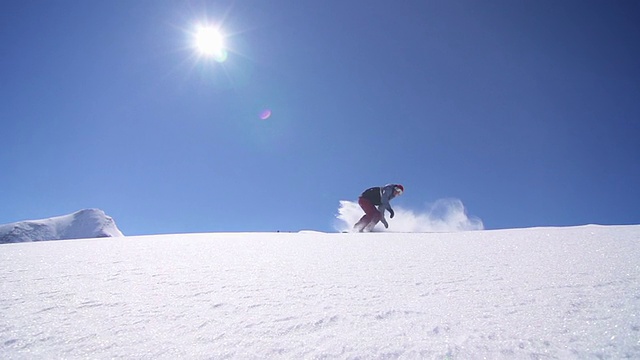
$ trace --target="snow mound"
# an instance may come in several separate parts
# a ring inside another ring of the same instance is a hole
[[[111,237],[119,237],[123,235],[112,218],[108,216],[101,209],[85,209],[71,214],[39,220],[32,220],[0,225],[0,244],[5,243],[11,243],[54,240]]]

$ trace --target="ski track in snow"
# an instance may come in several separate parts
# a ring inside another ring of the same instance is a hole
[[[0,359],[99,358],[129,358],[144,359],[171,358],[214,359],[305,358],[405,358],[465,359],[488,358],[640,358],[640,226],[588,226],[571,228],[547,228],[423,234],[228,233],[149,236],[0,245]]]

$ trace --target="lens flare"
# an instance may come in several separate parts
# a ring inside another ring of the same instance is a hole
[[[264,109],[259,115],[260,119],[265,120],[269,119],[271,117],[272,113],[273,112],[269,109]]]

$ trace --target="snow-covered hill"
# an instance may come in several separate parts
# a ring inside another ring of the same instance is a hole
[[[102,210],[96,209],[85,209],[68,215],[60,216],[47,219],[26,221],[0,225],[0,244],[9,243],[56,240],[107,237],[119,237],[123,235],[116,225],[113,219],[105,214]]]
[[[263,359],[267,358],[410,359],[607,359],[640,358],[640,226],[585,226],[569,228],[547,228],[439,233],[407,233],[329,234],[313,232],[297,233],[225,233],[152,236],[13,244],[0,245],[0,359],[105,358],[159,359]]]

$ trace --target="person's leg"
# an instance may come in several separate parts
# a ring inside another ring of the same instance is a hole
[[[374,220],[378,220],[379,213],[376,207],[367,199],[360,197],[358,203],[363,210],[365,211],[365,215],[354,225],[354,230],[361,232]],[[373,224],[377,223],[377,221]]]
[[[372,231],[376,224],[381,220],[382,216],[378,209],[376,209],[375,212],[370,214],[370,219],[368,224],[365,229],[368,232]]]
[[[380,220],[382,220],[382,214],[381,214],[379,209],[374,206],[372,211],[368,214],[369,218],[369,222],[366,226],[364,230],[368,232],[372,230],[377,225]]]
[[[353,227],[354,231],[362,232],[366,226],[369,222],[368,215],[364,214],[360,219]]]

